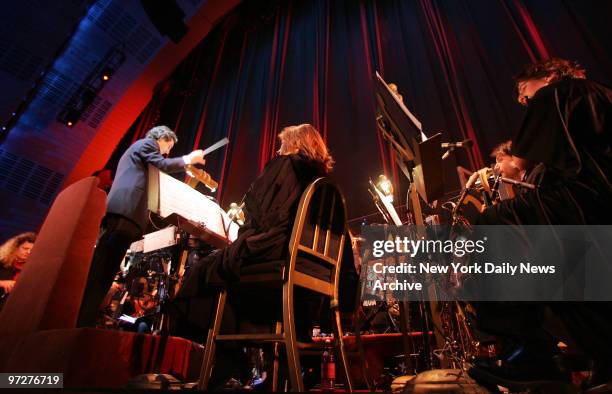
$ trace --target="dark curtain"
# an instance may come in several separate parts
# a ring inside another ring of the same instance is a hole
[[[333,174],[347,197],[350,217],[355,218],[376,211],[366,190],[367,180],[384,172],[405,187],[406,182],[393,164],[392,154],[377,132],[372,77],[377,69],[387,81],[397,84],[407,106],[422,121],[426,134],[442,132],[444,142],[472,138],[476,143],[469,152],[457,152],[444,162],[447,193],[459,189],[455,166],[460,165],[476,170],[491,162],[489,152],[497,144],[510,138],[520,122],[523,110],[516,102],[512,77],[529,62],[554,56],[577,60],[586,68],[590,78],[610,84],[612,72],[612,30],[609,18],[612,13],[612,1],[557,0],[394,0],[382,1],[329,0],[295,1],[245,1],[223,20],[168,78],[157,86],[153,99],[123,139],[109,163],[112,168],[127,146],[154,125],[165,124],[176,130],[180,140],[173,153],[180,154],[208,146],[226,135],[231,140],[229,147],[208,156],[206,168],[220,184],[217,197],[225,208],[231,201],[239,201],[251,182],[278,148],[276,136],[284,126],[308,122],[317,127],[325,138],[337,163]]]

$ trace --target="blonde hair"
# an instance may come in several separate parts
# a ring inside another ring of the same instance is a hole
[[[301,124],[301,125],[285,127],[278,135],[281,145],[278,154],[287,154],[298,153],[307,158],[322,164],[326,173],[331,172],[334,162],[319,132],[311,124]]]
[[[34,243],[36,238],[36,234],[32,232],[26,232],[9,239],[5,243],[0,246],[0,264],[7,268],[12,266],[13,262],[11,256],[21,245],[27,242]]]

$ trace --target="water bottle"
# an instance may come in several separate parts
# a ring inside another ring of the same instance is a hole
[[[327,338],[325,341],[324,351],[322,355],[321,368],[321,391],[326,392],[333,392],[335,385],[335,365],[334,354],[331,339]]]

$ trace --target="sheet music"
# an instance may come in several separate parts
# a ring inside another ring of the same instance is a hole
[[[177,235],[176,236],[177,230],[176,226],[170,226],[161,230],[144,235],[144,241],[143,252],[145,253],[174,245],[178,242],[176,241]]]
[[[151,165],[148,171],[159,172],[159,207],[156,213],[165,218],[173,213],[175,213],[187,219],[200,223],[212,232],[233,242],[237,237],[238,230],[239,226],[231,220],[219,205],[198,191],[192,188],[186,184],[166,174]]]
[[[426,134],[422,130],[422,125],[420,121],[416,117],[405,105],[402,100],[399,99],[393,90],[390,89],[388,85],[380,75],[377,70],[376,75],[384,85],[391,94],[391,95],[396,101],[407,115],[420,131],[422,141],[428,140]]]

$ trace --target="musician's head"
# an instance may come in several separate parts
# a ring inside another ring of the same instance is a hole
[[[36,234],[32,232],[27,232],[18,235],[8,240],[0,246],[0,263],[6,267],[10,267],[17,263],[21,263],[25,262],[31,251],[36,238]]]
[[[301,124],[301,125],[285,127],[278,135],[281,145],[278,154],[282,155],[299,154],[311,160],[321,163],[326,172],[331,172],[334,162],[319,132],[311,124]]]
[[[178,139],[177,135],[171,129],[166,126],[156,126],[151,129],[147,132],[146,137],[147,138],[155,139],[159,146],[161,155],[167,155],[176,143]]]
[[[552,58],[550,59],[534,63],[526,67],[525,70],[515,77],[518,102],[523,105],[527,105],[529,101],[535,94],[541,88],[555,82],[566,79],[582,79],[586,78],[586,71],[576,62],[558,58]]]
[[[494,157],[496,162],[494,167],[494,171],[505,177],[517,180],[522,179],[520,174],[521,170],[517,164],[511,152],[512,141],[509,140],[502,143],[495,147],[491,153],[491,157]]]

